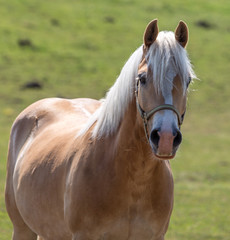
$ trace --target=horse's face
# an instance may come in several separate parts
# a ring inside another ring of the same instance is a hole
[[[154,71],[158,71],[148,63],[148,50],[157,37],[158,29],[155,21],[150,23],[145,32],[144,39],[144,56],[138,70],[137,89],[137,100],[140,107],[145,113],[150,113],[147,121],[146,134],[149,139],[150,145],[157,158],[162,159],[170,159],[174,157],[179,146],[182,140],[182,135],[180,131],[180,126],[183,120],[186,109],[186,101],[187,97],[183,82],[175,66],[175,60],[173,56],[171,57],[164,74],[164,82],[161,84],[163,89],[159,89],[155,83],[154,75]],[[183,34],[187,29],[186,25],[181,26],[179,25]],[[184,47],[187,42],[183,35],[183,42],[178,42]],[[187,85],[189,82],[189,78],[188,80]]]
[[[153,114],[147,122],[147,128],[149,140],[151,146],[154,152],[158,158],[167,158],[165,159],[173,158],[182,140],[182,135],[180,131],[180,121],[182,121],[186,110],[186,94],[184,91],[179,75],[172,76],[172,84],[164,93],[158,92],[156,88],[153,83],[152,75],[152,70],[147,68],[146,64],[139,69],[138,97],[138,101],[142,109],[147,113],[154,109],[158,107],[165,106],[165,104],[171,105],[177,110],[178,114],[177,114],[171,109],[167,109],[161,108]]]

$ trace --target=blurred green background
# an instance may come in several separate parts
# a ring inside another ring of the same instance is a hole
[[[172,166],[175,180],[175,202],[174,209],[166,239],[171,240],[224,240],[229,239],[230,233],[229,225],[230,221],[229,209],[230,197],[230,160],[229,156],[230,136],[230,86],[229,82],[230,68],[230,0],[190,0],[186,1],[178,0],[94,0],[50,0],[46,1],[16,0],[6,1],[0,0],[0,240],[7,240],[11,238],[12,226],[5,209],[4,198],[4,189],[6,170],[6,160],[8,140],[11,126],[16,116],[28,105],[39,99],[49,97],[63,97],[67,98],[88,97],[99,99],[103,97],[108,89],[114,82],[125,62],[133,51],[142,44],[142,36],[147,23],[154,18],[158,18],[160,30],[174,30],[181,18],[188,24],[190,31],[190,41],[187,48],[196,73],[200,80],[195,82],[191,87],[188,104],[188,110],[182,130],[184,139],[176,158],[172,162]]]

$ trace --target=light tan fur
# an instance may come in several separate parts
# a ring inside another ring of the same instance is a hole
[[[93,138],[92,134],[95,124],[83,135],[78,136],[78,132],[84,127],[89,117],[101,106],[101,102],[90,99],[81,99],[69,100],[53,98],[41,100],[31,105],[18,116],[13,125],[10,139],[8,156],[6,189],[5,193],[7,210],[14,227],[13,240],[30,240],[34,239],[55,240],[142,240],[163,240],[167,230],[173,206],[173,179],[169,161],[158,159],[153,153],[149,144],[146,140],[142,121],[136,107],[136,102],[134,98],[130,103],[116,133],[100,138]],[[176,107],[183,113],[186,100],[179,80],[175,80],[174,99]],[[146,94],[148,101],[140,101],[143,106],[150,108],[162,102],[162,96],[152,98],[154,89],[152,85]],[[147,68],[144,59],[138,68],[143,70]],[[151,34],[154,32],[147,28],[146,32]],[[165,134],[166,143],[171,142]]]

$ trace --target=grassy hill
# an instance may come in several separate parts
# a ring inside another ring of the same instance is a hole
[[[12,227],[5,210],[4,201],[4,189],[6,169],[6,158],[10,127],[14,119],[21,110],[36,100],[47,97],[64,97],[69,98],[84,97],[99,98],[103,97],[116,78],[125,62],[133,51],[142,44],[142,37],[144,29],[150,20],[158,17],[160,30],[174,30],[180,19],[186,21],[190,30],[190,42],[188,46],[188,51],[196,72],[200,80],[195,82],[191,88],[188,105],[188,112],[182,129],[184,140],[176,159],[172,161],[172,165],[175,181],[175,205],[169,230],[166,239],[171,240],[215,240],[228,239],[230,232],[229,227],[230,217],[228,212],[230,199],[229,171],[230,167],[229,153],[230,137],[230,96],[229,71],[230,51],[230,3],[226,0],[190,0],[186,1],[176,0],[147,1],[135,0],[116,0],[79,1],[70,0],[42,1],[16,0],[6,1],[0,0],[0,137],[0,240],[6,240],[10,239]],[[34,83],[37,87],[31,88]]]

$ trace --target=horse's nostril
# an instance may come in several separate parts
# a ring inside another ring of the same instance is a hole
[[[175,137],[173,143],[174,148],[178,147],[182,141],[182,135],[180,131],[178,130],[175,135]]]
[[[155,129],[157,130],[153,130],[151,133],[150,137],[152,142],[155,146],[157,148],[158,148],[160,137],[158,133],[159,131],[159,129]]]

